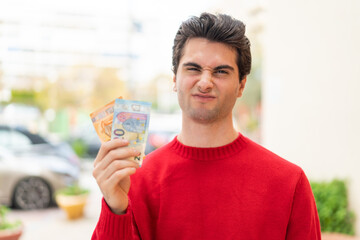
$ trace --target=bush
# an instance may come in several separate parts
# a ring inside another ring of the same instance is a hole
[[[88,148],[86,144],[83,140],[79,139],[76,139],[71,142],[71,145],[73,149],[78,156],[79,157],[85,157],[88,150]]]
[[[7,219],[7,215],[10,210],[8,207],[1,205],[0,206],[0,230],[13,229],[17,228],[17,227],[21,226],[21,222],[19,221],[13,222],[9,222]]]
[[[83,188],[78,185],[71,185],[67,187],[59,190],[55,193],[58,194],[72,196],[76,195],[80,195],[89,193],[89,190]]]
[[[311,182],[312,189],[315,199],[320,220],[321,228],[322,232],[335,232],[353,235],[355,234],[354,227],[355,218],[355,214],[348,209],[348,199],[346,182],[342,180],[334,180],[330,182]]]

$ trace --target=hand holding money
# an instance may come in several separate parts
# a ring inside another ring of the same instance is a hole
[[[100,149],[94,163],[93,175],[97,182],[106,202],[112,211],[117,214],[124,214],[128,206],[128,194],[130,187],[130,175],[134,174],[137,168],[142,164],[148,131],[150,108],[150,103],[135,101],[125,100],[118,98],[94,112],[90,115],[97,133],[102,142]]]

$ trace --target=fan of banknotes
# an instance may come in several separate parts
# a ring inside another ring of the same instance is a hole
[[[131,100],[126,100],[119,97],[97,110],[90,114],[91,119],[95,129],[101,141],[104,142],[117,138],[126,139],[129,141],[129,146],[135,148],[142,153],[133,159],[141,165],[144,157],[150,117],[151,103]]]

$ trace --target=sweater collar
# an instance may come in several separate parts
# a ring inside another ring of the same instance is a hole
[[[191,160],[208,161],[219,160],[230,157],[242,150],[246,144],[246,138],[239,132],[239,136],[232,142],[226,145],[218,147],[207,148],[203,148],[187,146],[178,141],[176,136],[170,143],[170,148],[174,150],[176,154],[177,154],[184,158],[193,159]]]

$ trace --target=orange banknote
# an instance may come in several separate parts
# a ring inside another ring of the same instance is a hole
[[[91,119],[95,129],[101,141],[102,142],[106,142],[110,140],[111,140],[111,134],[113,118],[114,109],[115,99],[112,101],[95,111],[90,114]],[[122,99],[122,97],[120,97],[116,99]]]

